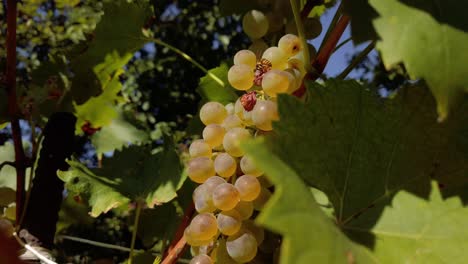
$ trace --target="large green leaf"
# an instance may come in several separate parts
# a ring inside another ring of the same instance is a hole
[[[235,102],[238,97],[234,91],[234,90],[229,84],[227,77],[227,73],[229,69],[228,64],[222,63],[219,67],[211,69],[207,75],[201,78],[199,83],[198,92],[205,101],[214,101],[226,104],[230,102]],[[220,80],[223,84],[220,83],[213,78],[213,75]]]
[[[4,165],[0,172],[0,187],[10,188],[8,189],[16,190],[16,169],[12,166],[8,165]],[[15,162],[15,155],[14,144],[8,141],[3,144],[5,145],[0,145],[0,165],[4,162]],[[23,147],[27,153],[29,144],[24,141]],[[30,172],[30,168],[26,168],[26,176],[29,177]],[[28,182],[28,180],[25,181]]]
[[[113,157],[104,159],[102,164],[102,168],[91,171],[84,165],[76,161],[72,160],[68,162],[71,166],[68,171],[59,171],[57,176],[65,182],[67,189],[84,197],[89,203],[92,208],[91,215],[96,216],[113,208],[126,204],[131,201],[143,201],[151,208],[155,205],[167,202],[177,196],[176,191],[180,188],[186,177],[182,172],[180,161],[170,140],[166,138],[164,150],[152,155],[149,148],[138,146],[131,146],[115,153]]]
[[[343,2],[343,9],[345,13],[351,17],[351,30],[353,42],[357,44],[364,42],[364,41],[376,39],[378,38],[377,33],[372,24],[372,19],[378,17],[378,14],[372,6],[368,2],[368,0],[347,0]]]
[[[94,134],[91,139],[92,143],[95,147],[97,153],[104,153],[110,151],[117,150],[121,150],[125,146],[129,144],[133,144],[145,142],[149,139],[149,134],[146,132],[137,128],[126,120],[120,113],[119,116],[110,123],[109,125],[102,127],[102,129]]]
[[[435,102],[427,89],[421,85],[403,89],[392,99],[382,99],[355,81],[341,81],[331,80],[323,86],[315,83],[309,83],[308,98],[306,104],[291,96],[280,96],[279,101],[280,122],[273,124],[276,132],[269,140],[273,152],[294,169],[309,185],[314,186],[326,193],[334,207],[336,214],[337,222],[341,225],[351,222],[369,207],[374,206],[381,209],[398,190],[405,189],[422,197],[427,197],[430,191],[430,179],[433,178],[444,184],[443,195],[461,195],[467,202],[468,172],[468,144],[466,138],[468,127],[468,101],[466,101],[443,123],[436,122]],[[370,221],[375,220],[379,215],[368,215]]]
[[[119,67],[95,67],[105,61],[107,56],[111,54],[116,55],[121,59],[115,62],[117,66],[126,64],[130,59],[135,51],[141,48],[146,41],[142,33],[142,28],[150,14],[148,5],[137,3],[129,3],[126,1],[106,2],[103,9],[105,12],[97,26],[93,36],[93,40],[83,53],[72,59],[71,66],[75,76],[72,83],[72,92],[73,98],[78,104],[82,104],[91,96],[95,96],[101,92],[100,80],[102,83],[103,77],[103,73],[109,76],[112,71]]]
[[[444,201],[436,183],[433,181],[431,195],[427,201],[417,197],[405,191],[400,192],[396,194],[390,206],[385,207],[379,219],[375,225],[370,225],[365,218],[358,219],[351,225],[344,227],[346,231],[351,233],[354,238],[366,241],[369,235],[375,236],[375,240],[372,245],[374,253],[382,263],[465,263],[467,257],[468,239],[468,207],[464,207],[459,198],[455,196]],[[371,214],[374,209],[370,209],[367,213]]]
[[[350,241],[330,220],[320,209],[309,189],[295,172],[276,156],[271,153],[262,141],[258,141],[242,146],[256,163],[268,176],[275,185],[275,193],[257,218],[257,222],[283,235],[281,254],[281,263],[293,264],[326,263],[349,263],[350,259],[358,263],[373,263],[377,262],[369,251],[363,247]],[[302,171],[301,174],[309,174],[309,171]]]

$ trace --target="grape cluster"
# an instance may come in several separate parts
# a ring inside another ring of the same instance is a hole
[[[212,263],[217,251],[224,250],[232,263],[247,263],[253,260],[265,237],[265,231],[254,223],[252,218],[256,215],[255,211],[261,210],[271,195],[271,185],[249,156],[246,156],[240,147],[241,143],[257,135],[267,133],[273,129],[272,122],[279,120],[276,99],[279,93],[292,93],[300,87],[305,73],[303,59],[300,55],[302,48],[298,36],[288,34],[279,39],[278,46],[267,48],[259,58],[250,50],[241,50],[234,55],[234,65],[229,69],[228,80],[231,86],[244,93],[236,102],[225,105],[218,102],[208,102],[200,108],[200,119],[205,126],[202,135],[203,139],[194,140],[189,147],[190,160],[188,164],[188,175],[191,180],[200,184],[194,191],[193,200],[197,214],[185,230],[184,236],[188,244],[192,246],[192,252],[195,256],[191,262],[199,264]],[[226,241],[225,243],[216,243],[220,237]]]

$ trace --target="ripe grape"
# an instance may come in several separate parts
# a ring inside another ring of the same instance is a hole
[[[202,246],[210,244],[212,242],[212,238],[205,240],[196,239],[191,229],[191,228],[190,224],[184,231],[184,237],[188,244],[192,246]]]
[[[255,176],[249,175],[243,175],[236,180],[235,185],[234,185],[239,192],[240,198],[243,201],[252,201],[256,199],[260,193],[261,189],[261,186],[259,182]]]
[[[249,50],[241,50],[237,52],[234,57],[234,65],[245,65],[249,66],[252,70],[255,68],[257,59],[255,53]]]
[[[207,240],[213,238],[217,233],[218,229],[216,217],[213,214],[209,213],[202,213],[197,215],[192,219],[192,220],[189,226],[190,226],[190,232],[191,236],[197,240]]]
[[[202,183],[215,174],[214,166],[213,162],[210,158],[206,157],[198,157],[189,161],[188,168],[188,175],[191,180],[197,183]]]
[[[286,93],[289,87],[291,80],[290,73],[280,70],[274,70],[274,69],[269,71],[263,76],[262,83],[262,87],[264,92],[268,95],[272,97],[276,97],[278,93]]]
[[[225,178],[228,178],[233,175],[236,171],[237,165],[236,161],[233,157],[226,153],[221,153],[215,158],[214,165],[215,170],[218,175]]]
[[[256,210],[262,210],[264,206],[272,195],[270,191],[267,189],[263,187],[262,186],[259,196],[253,201],[253,205]]]
[[[203,185],[206,185],[208,189],[206,190],[211,193],[209,194],[211,195],[214,189],[215,188],[219,185],[223,183],[226,183],[226,180],[218,176],[212,176],[205,181]]]
[[[212,124],[220,124],[224,120],[227,115],[227,111],[223,105],[217,102],[208,102],[201,107],[200,112],[200,118],[203,123],[203,124],[207,125]]]
[[[284,52],[288,58],[289,57],[293,56],[299,52],[302,48],[301,42],[299,38],[295,35],[291,34],[287,34],[280,38],[279,42],[278,43],[278,48],[279,48],[284,51]]]
[[[213,148],[214,148],[222,144],[223,139],[225,134],[225,130],[221,125],[217,124],[208,124],[204,129],[202,133],[203,137],[203,138],[207,144],[208,144]]]
[[[228,238],[226,245],[227,251],[230,257],[236,261],[242,263],[248,262],[254,258],[257,252],[257,242],[255,238],[251,233],[247,232],[241,232],[237,234]]]
[[[211,146],[208,144],[203,140],[196,140],[192,142],[189,148],[189,153],[192,158],[201,157],[205,156],[206,157],[211,157],[212,153]]]
[[[225,105],[225,107],[227,111],[228,115],[234,114],[234,105],[233,103],[229,103]]]
[[[225,135],[223,140],[223,144],[225,151],[229,154],[234,157],[239,157],[243,155],[245,153],[241,150],[240,145],[240,143],[250,138],[251,136],[248,130],[244,128],[231,128]]]
[[[249,10],[244,16],[242,22],[243,29],[246,34],[252,39],[258,39],[262,37],[267,33],[269,25],[268,24],[268,20],[266,16],[260,11],[256,10]]]
[[[241,217],[239,213],[235,210],[232,210],[228,211],[224,211],[218,214],[217,219],[218,227],[220,232],[225,235],[233,235],[239,231],[241,227],[242,223]]]
[[[228,183],[224,183],[219,185],[214,189],[212,196],[213,202],[216,207],[221,210],[227,211],[232,209],[237,205],[240,200],[239,193],[238,191],[232,184]]]
[[[188,263],[191,264],[212,264],[214,263],[212,259],[208,255],[204,254],[201,254],[196,256]]]
[[[257,57],[261,57],[261,56],[263,53],[268,47],[268,46],[263,40],[259,39],[255,40],[251,44],[248,49],[252,51],[256,56]]]
[[[194,191],[192,197],[195,207],[196,211],[200,213],[203,213],[212,212],[216,210],[216,208],[213,203],[212,198],[212,191],[210,192],[209,188],[207,185],[203,184],[196,187]]]
[[[253,69],[246,65],[234,65],[229,69],[228,74],[228,80],[232,87],[233,87],[238,90],[246,90],[250,89],[253,85],[254,77],[254,73]]]
[[[294,81],[291,82],[287,92],[288,94],[292,94],[295,91],[301,86],[303,77],[304,77],[303,73],[299,69],[295,68],[289,68],[284,71],[290,72],[291,76],[294,76]],[[289,65],[289,60],[288,63]],[[305,69],[304,72],[305,74]]]
[[[273,46],[264,51],[263,55],[262,56],[263,59],[267,59],[272,65],[272,69],[282,69],[286,68],[288,58],[285,52],[281,49]]]
[[[254,236],[256,240],[258,245],[262,244],[263,241],[265,236],[265,232],[263,228],[259,226],[252,220],[247,220],[242,223],[242,228],[248,232],[249,232]]]
[[[253,162],[252,159],[247,156],[243,156],[240,161],[240,167],[243,173],[258,177],[259,176],[263,174],[263,170],[262,172]]]
[[[249,219],[252,215],[254,210],[253,205],[253,203],[251,202],[240,201],[236,206],[234,209],[235,210],[238,212],[239,212],[241,219],[244,220]]]
[[[242,120],[236,115],[228,115],[223,122],[221,126],[226,130],[228,130],[235,127],[242,127],[243,125]]]
[[[272,121],[276,121],[279,120],[279,116],[276,102],[275,102],[268,100],[264,100],[262,101],[258,101],[254,108],[252,112],[252,119],[256,127],[260,129],[265,131],[269,131],[273,129],[272,125]]]

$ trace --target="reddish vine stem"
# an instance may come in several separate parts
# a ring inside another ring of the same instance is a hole
[[[171,264],[175,263],[181,254],[186,244],[186,241],[183,235],[186,227],[190,224],[190,220],[195,212],[195,207],[193,202],[191,202],[186,209],[182,220],[177,229],[173,239],[170,244],[165,251],[163,255],[163,262],[160,264]]]
[[[19,114],[17,102],[16,87],[16,30],[17,8],[17,0],[7,0],[7,41],[6,45],[7,53],[6,78],[6,84],[8,96],[8,110],[11,120],[11,126],[15,152],[16,174],[17,172],[16,181],[16,218],[17,224],[21,216],[24,198],[25,170],[26,159],[22,143],[22,135],[18,116]]]
[[[316,58],[313,63],[313,66],[316,70],[319,75],[322,73],[326,66],[331,55],[348,24],[350,20],[350,17],[344,14],[339,20],[327,39],[326,39],[322,49],[318,53]],[[312,79],[316,79],[318,76],[312,76]]]
[[[309,14],[315,6],[321,5],[325,3],[324,2],[323,0],[308,0],[302,9],[300,15],[301,19],[303,20],[307,18]]]

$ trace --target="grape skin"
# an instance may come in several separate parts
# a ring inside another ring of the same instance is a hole
[[[198,213],[212,212],[216,210],[216,208],[213,203],[211,195],[212,195],[212,190],[210,193],[208,185],[203,184],[196,187],[192,195],[192,198],[194,202],[195,208]]]
[[[273,46],[265,50],[262,56],[263,59],[267,59],[272,65],[272,69],[278,69],[282,70],[282,69],[286,68],[288,58],[284,51],[277,47]]]
[[[259,182],[255,176],[249,175],[243,175],[236,180],[235,185],[234,185],[239,192],[240,197],[241,201],[252,201],[256,199],[260,193],[261,189],[261,186]]]
[[[267,100],[263,100],[265,101],[258,101],[255,106],[252,112],[252,119],[257,128],[258,128],[265,131],[270,131],[273,129],[272,125],[272,121],[276,121],[279,120],[279,116],[277,108],[277,104],[275,102]]]
[[[219,185],[214,189],[212,196],[213,202],[216,207],[221,210],[226,211],[233,209],[238,203],[240,200],[239,193],[238,191],[232,184],[228,183],[224,183]]]
[[[202,246],[210,244],[212,241],[212,239],[205,240],[201,240],[195,239],[191,230],[191,226],[189,225],[184,231],[184,237],[188,244],[192,246]]]
[[[217,124],[210,124],[205,127],[202,133],[203,138],[207,144],[208,144],[213,148],[217,147],[221,145],[225,134],[225,130],[221,125]]]
[[[256,64],[256,57],[255,53],[249,50],[241,50],[237,52],[234,57],[234,65],[244,65],[249,66],[252,70],[255,68]]]
[[[221,153],[215,158],[214,165],[215,170],[218,175],[225,178],[228,178],[233,175],[236,171],[237,165],[236,161],[233,157],[226,153]]]
[[[189,148],[189,153],[192,158],[201,157],[205,156],[206,157],[211,157],[212,153],[211,146],[208,144],[203,140],[196,140],[192,142]]]
[[[232,258],[237,262],[244,263],[248,262],[254,258],[257,252],[257,242],[255,238],[252,234],[248,232],[240,233],[233,236],[229,237],[226,243],[226,248],[229,255]]]
[[[227,115],[227,111],[223,105],[217,102],[209,102],[205,104],[204,104],[200,110],[200,118],[203,124],[207,125],[212,124],[220,124],[224,120]]]
[[[267,33],[269,25],[268,24],[268,20],[266,16],[260,11],[256,10],[249,10],[244,16],[242,22],[243,29],[246,34],[252,39],[258,39],[262,37]]]
[[[278,47],[285,53],[287,57],[289,57],[293,56],[299,52],[302,48],[301,42],[299,38],[295,35],[291,34],[287,34],[280,38],[279,42],[278,43]]]
[[[242,225],[242,220],[240,214],[235,210],[230,210],[228,211],[224,211],[218,214],[217,219],[218,227],[220,232],[225,235],[233,235],[239,231]]]
[[[225,119],[222,124],[222,127],[226,130],[233,129],[231,128],[238,127],[243,127],[243,124],[241,119],[236,115],[228,115]]]
[[[240,161],[240,167],[243,173],[258,177],[259,176],[260,176],[264,173],[253,163],[252,159],[247,156],[243,156]]]
[[[239,212],[241,219],[244,220],[249,219],[252,215],[254,210],[253,203],[251,202],[240,201],[236,206],[234,209],[235,210],[238,212]]]
[[[234,65],[229,69],[228,74],[228,80],[232,87],[233,87],[238,90],[244,91],[250,89],[253,85],[254,77],[254,73],[253,69],[246,65]]]
[[[213,261],[208,255],[205,254],[201,254],[196,256],[188,263],[191,264],[211,264],[215,263]]]
[[[214,166],[213,162],[210,158],[206,157],[198,157],[191,160],[190,161],[188,165],[188,175],[191,180],[197,183],[202,183],[215,174]]]
[[[231,128],[225,135],[223,141],[223,146],[226,152],[232,156],[234,157],[238,157],[243,156],[244,152],[240,149],[240,142],[244,142],[250,138],[251,136],[248,130],[244,128]]]
[[[273,69],[269,71],[263,76],[262,83],[262,87],[264,92],[268,95],[272,97],[276,97],[278,93],[286,93],[289,87],[291,79],[288,75],[289,73],[282,70],[277,70]]]
[[[193,238],[197,240],[202,240],[200,241],[208,240],[214,237],[217,233],[218,229],[216,217],[213,214],[209,213],[203,213],[195,216],[192,220],[189,226],[190,226],[190,233]]]

